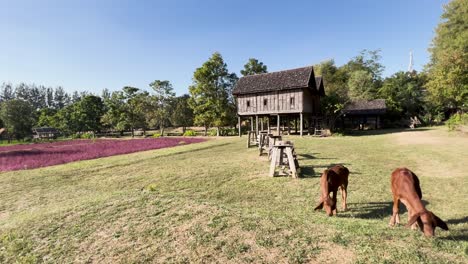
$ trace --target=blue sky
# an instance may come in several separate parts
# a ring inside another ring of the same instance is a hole
[[[270,71],[300,67],[315,64],[332,57],[338,65],[345,63],[364,49],[380,49],[386,76],[408,67],[409,51],[413,49],[415,69],[420,70],[429,59],[428,48],[442,13],[442,5],[448,1],[406,0],[379,1],[375,0],[336,1],[273,1],[169,0],[165,1],[97,0],[56,0],[27,1],[17,0],[0,0],[0,82],[18,83],[23,82],[55,86],[61,85],[68,91],[78,90],[99,93],[104,88],[117,91],[127,84],[148,90],[148,84],[156,79],[171,81],[178,95],[187,93],[194,71],[217,50],[222,54],[230,70],[238,74],[249,57],[254,57],[265,63]]]

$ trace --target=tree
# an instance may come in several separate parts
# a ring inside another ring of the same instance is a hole
[[[0,112],[0,118],[3,122],[4,126],[8,133],[10,142],[12,136],[18,139],[22,139],[27,136],[31,135],[31,131],[34,120],[34,111],[33,107],[29,102],[22,100],[15,99],[3,102]]]
[[[54,118],[57,112],[55,109],[51,108],[43,108],[38,111],[38,120],[36,124],[36,126],[43,127],[56,127],[57,123]]]
[[[104,106],[101,98],[93,95],[89,95],[81,98],[81,100],[73,104],[73,110],[71,118],[74,122],[75,132],[79,132],[88,131],[98,132],[101,128],[101,118],[104,113]]]
[[[363,99],[365,100],[369,100],[374,98],[373,83],[372,74],[364,70],[359,70],[351,73],[348,81],[349,91],[348,97],[355,100]]]
[[[114,129],[121,132],[121,133],[129,127],[127,119],[126,108],[127,107],[123,93],[120,91],[116,91],[111,94],[109,98],[105,99],[104,102],[106,111],[101,119],[103,124],[109,129]]]
[[[453,0],[444,6],[444,12],[441,16],[442,20],[436,28],[436,34],[429,49],[431,57],[429,63],[426,67],[428,75],[428,82],[426,86],[428,90],[430,99],[434,103],[445,110],[455,109],[460,110],[466,110],[468,107],[468,32],[467,28],[468,22],[468,2],[465,0]]]
[[[420,114],[423,108],[424,101],[423,88],[425,81],[424,76],[414,72],[410,74],[409,73],[400,71],[385,79],[381,88],[378,93],[380,97],[386,100],[386,105],[388,109],[388,115],[392,116],[396,118],[401,118],[401,116],[412,117]]]
[[[336,67],[334,60],[328,60],[314,66],[314,71],[316,76],[322,76],[327,92],[326,96],[321,98],[320,104],[321,112],[324,116],[324,125],[333,131],[335,125],[336,119],[340,117],[345,104],[349,102],[349,98],[348,96],[349,90],[347,85],[349,77],[345,67]]]
[[[243,76],[252,75],[256,74],[267,73],[267,66],[262,63],[264,62],[259,62],[257,59],[253,58],[249,58],[249,61],[244,65],[244,69],[240,71]]]
[[[54,127],[58,128],[66,134],[89,131],[96,132],[100,131],[101,127],[101,119],[104,113],[104,105],[100,97],[89,95],[83,97],[78,101],[59,110],[52,118],[47,120]]]
[[[141,106],[142,101],[144,97],[148,96],[147,92],[143,93],[137,88],[128,86],[124,86],[122,95],[126,103],[124,110],[124,113],[126,116],[127,121],[130,126],[132,137],[134,137],[134,130],[138,125],[143,126],[144,118],[143,112]]]
[[[220,53],[215,52],[210,59],[194,72],[193,83],[189,88],[190,96],[189,103],[194,112],[194,120],[196,124],[204,126],[206,136],[208,127],[214,126],[217,127],[217,133],[219,136],[219,127],[222,126],[232,124],[235,114],[232,96],[232,90],[237,80],[237,75],[228,72],[227,67]]]
[[[6,101],[11,100],[15,98],[15,93],[13,88],[11,84],[12,83],[3,83],[0,89],[0,102],[2,101]]]
[[[54,103],[55,105],[54,98],[54,91],[52,87],[47,87],[46,90],[46,94],[45,99],[47,108],[54,108]]]
[[[149,119],[151,120],[151,124],[154,125],[159,126],[161,131],[161,135],[164,135],[164,129],[168,124],[170,119],[171,113],[171,104],[174,99],[175,95],[173,88],[170,82],[168,81],[156,80],[148,85],[153,89],[154,94],[151,99],[152,103],[152,108],[149,112]]]
[[[380,50],[371,51],[363,50],[360,54],[352,59],[341,68],[347,73],[348,79],[347,85],[349,90],[349,95],[351,100],[356,99],[375,99],[378,90],[382,84],[382,73],[385,67],[380,62],[381,57],[380,54]]]
[[[176,126],[181,126],[183,130],[184,134],[186,130],[186,127],[191,126],[193,123],[193,110],[190,108],[188,103],[191,97],[187,94],[174,98],[174,107],[173,105],[174,111],[172,112],[171,119],[171,123]]]
[[[70,101],[70,97],[61,86],[60,86],[56,88],[54,94],[54,108],[59,110],[60,109],[64,108],[65,106],[69,105]]]

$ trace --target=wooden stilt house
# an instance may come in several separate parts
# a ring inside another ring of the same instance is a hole
[[[292,123],[296,133],[303,135],[305,129],[311,129],[314,124],[318,124],[321,118],[320,111],[320,98],[326,95],[321,77],[315,77],[313,67],[311,66],[301,68],[241,77],[232,91],[236,99],[238,112],[239,134],[242,120],[250,123],[251,129],[258,132],[262,130],[270,132],[276,128],[277,133],[280,134],[286,132],[291,133],[291,127]]]

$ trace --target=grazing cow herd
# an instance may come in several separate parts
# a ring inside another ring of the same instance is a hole
[[[391,217],[389,225],[392,227],[400,223],[399,212],[399,200],[405,205],[408,211],[408,222],[406,226],[415,229],[419,228],[423,232],[425,236],[430,237],[434,236],[436,227],[440,227],[444,230],[448,230],[447,224],[432,212],[426,209],[421,199],[422,195],[418,177],[413,172],[406,168],[396,168],[391,175],[391,188],[393,196],[393,213]],[[320,184],[321,193],[320,194],[319,204],[315,208],[315,210],[321,210],[323,207],[329,216],[336,215],[337,193],[340,187],[342,195],[342,209],[347,210],[346,202],[349,171],[347,168],[341,165],[336,165],[324,171],[321,177]],[[330,193],[332,193],[332,197],[330,199]]]

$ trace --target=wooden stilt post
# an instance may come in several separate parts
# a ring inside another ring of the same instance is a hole
[[[257,114],[256,117],[256,132],[258,136],[259,132],[259,127],[258,120],[259,122],[258,116]]]
[[[300,135],[302,138],[303,134],[303,113],[300,113]]]
[[[241,118],[242,117],[238,116],[238,129],[239,137],[241,137],[242,136],[241,131]]]
[[[265,130],[264,129],[264,117],[262,117],[261,120],[261,131]]]
[[[277,127],[278,137],[280,134],[280,115],[277,115]]]
[[[270,127],[270,118],[268,115],[267,120],[267,126],[268,134],[272,133],[271,132]]]
[[[251,131],[255,130],[254,129],[253,121],[253,117],[251,115],[250,119]]]
[[[295,133],[296,135],[298,131],[297,128],[297,117],[294,117],[294,123],[295,129]]]

